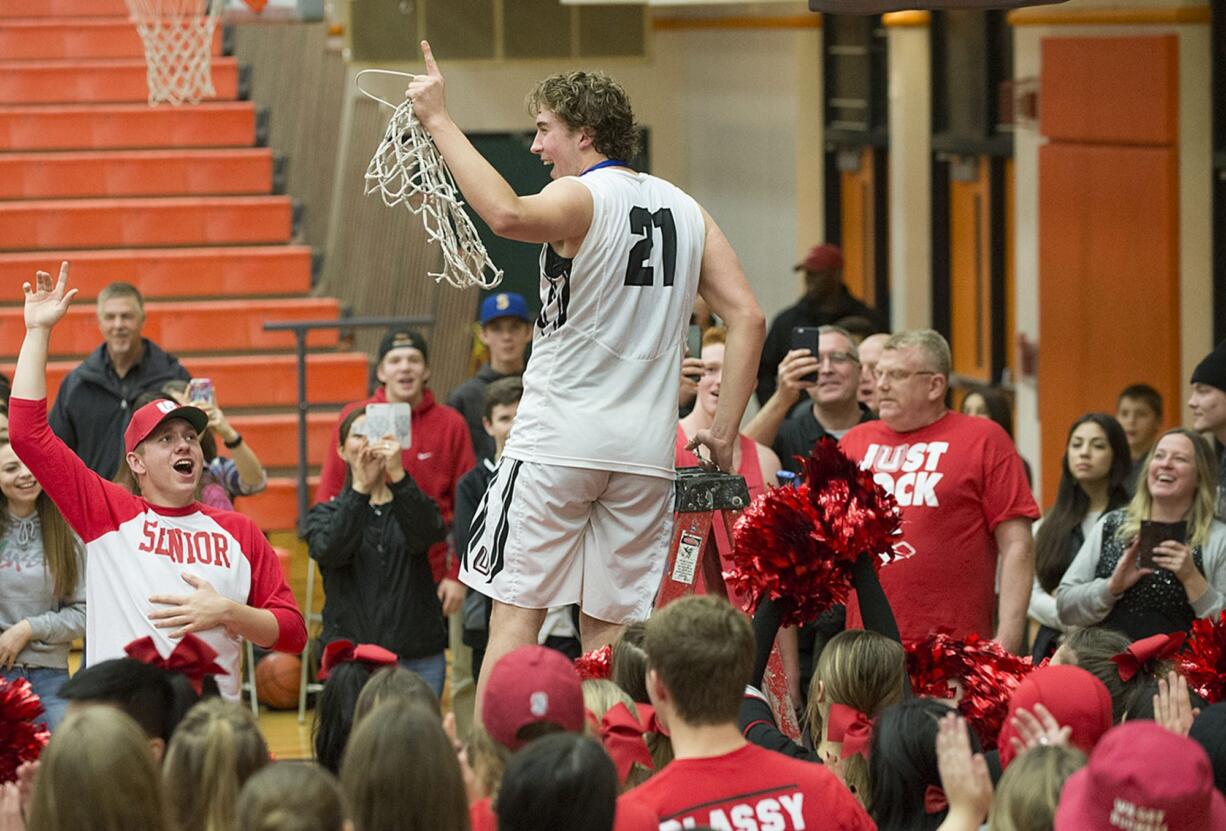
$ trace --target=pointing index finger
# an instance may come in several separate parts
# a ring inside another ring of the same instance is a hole
[[[429,44],[426,40],[421,40],[421,47],[427,71],[430,76],[440,77],[441,74],[433,57],[431,48]]]

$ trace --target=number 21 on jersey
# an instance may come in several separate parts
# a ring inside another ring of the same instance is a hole
[[[657,229],[660,235],[662,244],[662,284],[666,287],[674,286],[676,257],[676,228],[670,208],[661,208],[653,212],[643,207],[633,207],[628,215],[631,234],[642,238],[633,245],[629,255],[624,282],[624,286],[654,286],[655,268],[651,263]]]

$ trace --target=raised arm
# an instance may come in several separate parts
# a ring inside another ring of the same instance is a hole
[[[1104,520],[1100,519],[1095,525],[1067,569],[1055,593],[1059,617],[1064,626],[1090,626],[1099,623],[1112,611],[1118,598],[1112,589],[1109,578],[1097,578],[1096,573],[1103,543]],[[1122,579],[1131,576],[1141,579],[1135,566],[1136,557],[1135,544],[1130,546],[1119,562],[1128,564],[1129,568],[1123,572],[1117,567]],[[1130,587],[1121,584],[1119,594]]]
[[[423,40],[421,44],[427,74],[414,76],[406,92],[422,125],[429,133],[451,171],[467,202],[498,236],[519,241],[541,243],[578,238],[586,234],[592,218],[593,204],[589,189],[572,179],[560,179],[551,183],[537,195],[520,197],[499,173],[476,149],[450,117],[446,107],[444,79],[433,57],[429,44]]]
[[[816,384],[800,380],[818,370],[818,361],[806,349],[790,350],[780,364],[774,390],[758,412],[741,432],[758,442],[769,447],[774,445],[780,428],[791,410],[797,403],[806,389]]]
[[[61,265],[58,279],[53,286],[49,272],[37,271],[34,286],[29,283],[22,285],[25,296],[24,316],[26,331],[14,374],[11,392],[12,397],[39,401],[46,397],[46,366],[51,330],[65,314],[71,301],[77,293],[77,289],[67,290],[69,264],[65,260]]]
[[[228,481],[224,483],[231,497],[242,495],[253,495],[262,491],[267,487],[267,473],[255,452],[229,422],[224,413],[215,400],[201,404],[209,418],[209,427],[226,446],[237,473],[236,482]]]
[[[765,318],[750,288],[736,253],[718,225],[704,209],[706,232],[700,275],[699,293],[717,316],[724,320],[727,330],[725,356],[718,403],[712,428],[698,430],[686,449],[692,450],[701,445],[708,447],[721,470],[731,471],[734,447],[745,408],[756,384],[760,353],[765,335]]]

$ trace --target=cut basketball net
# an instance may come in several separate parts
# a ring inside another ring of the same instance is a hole
[[[144,45],[147,65],[147,79],[150,107],[162,102],[175,106],[197,103],[216,94],[211,77],[211,58],[214,33],[226,0],[126,0],[130,14]]]
[[[396,106],[362,88],[360,79],[367,74],[381,74],[413,79],[411,74],[387,70],[367,69],[358,73],[355,82],[360,93],[393,110],[382,141],[375,152],[365,174],[365,194],[378,193],[388,207],[403,205],[411,212],[420,216],[429,239],[439,244],[444,260],[442,271],[428,275],[458,288],[474,286],[491,289],[501,283],[503,272],[493,264],[459,196],[459,191],[447,165],[430,136],[416,117],[409,99]]]

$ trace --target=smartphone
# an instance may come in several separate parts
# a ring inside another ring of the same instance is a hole
[[[210,378],[200,377],[202,378],[192,378],[188,383],[186,389],[186,396],[190,404],[212,404],[214,397],[213,385]]]
[[[702,330],[700,326],[696,325],[689,325],[687,335],[687,348],[686,357],[701,358],[702,338]]]
[[[1154,562],[1154,549],[1163,542],[1167,541],[1186,542],[1187,534],[1187,521],[1169,522],[1142,521],[1139,535],[1140,541],[1138,550],[1137,563],[1137,568],[1157,568]]]
[[[365,411],[366,417],[364,434],[371,440],[380,440],[389,435],[393,436],[402,448],[406,449],[411,446],[411,407],[406,403],[372,403],[367,405]]]
[[[793,327],[791,334],[791,350],[805,349],[816,359],[819,352],[819,327]],[[813,372],[801,377],[799,380],[805,383],[816,383],[818,379],[817,373]]]

